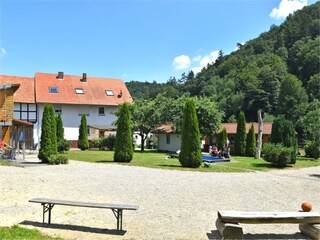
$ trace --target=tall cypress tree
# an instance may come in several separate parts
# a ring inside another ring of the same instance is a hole
[[[225,146],[227,142],[227,135],[226,128],[223,128],[221,132],[219,133],[219,137],[218,148],[219,150],[223,149],[223,146]]]
[[[85,114],[82,114],[80,127],[79,130],[78,144],[78,148],[82,150],[85,150],[89,148],[88,135],[87,122]]]
[[[117,162],[129,162],[132,160],[133,156],[133,144],[131,120],[131,116],[128,103],[124,103],[120,105],[119,106],[119,115],[118,119],[116,123],[117,127],[116,139],[115,144],[114,161]]]
[[[184,110],[183,120],[182,127],[182,134],[181,151],[179,155],[179,161],[183,167],[189,167],[196,168],[202,165],[202,157],[200,143],[200,135],[198,119],[196,114],[196,110],[195,105],[193,99],[187,99]]]
[[[235,143],[235,154],[240,156],[244,156],[245,155],[246,145],[246,121],[245,117],[244,112],[240,112],[237,123],[237,129]]]
[[[54,109],[52,105],[53,104],[46,104],[44,108],[42,119],[41,129],[40,146],[38,157],[42,162],[47,163],[49,162],[49,159],[51,155],[53,155],[57,154],[57,148],[56,127],[56,123],[54,115]]]
[[[58,143],[64,140],[64,131],[62,119],[60,112],[56,118],[57,134],[57,141]]]
[[[255,156],[256,148],[256,138],[255,133],[254,126],[252,123],[251,127],[248,132],[246,140],[246,155],[251,157]]]

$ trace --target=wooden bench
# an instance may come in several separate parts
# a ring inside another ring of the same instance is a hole
[[[312,238],[319,239],[319,229],[315,224],[320,224],[320,213],[308,212],[263,212],[241,211],[218,211],[218,218],[216,221],[216,226],[221,235],[225,239],[243,239],[243,232],[242,228],[238,223],[253,224],[300,224],[300,231],[304,234]]]
[[[63,205],[68,206],[85,207],[96,208],[111,209],[117,220],[117,231],[122,231],[123,210],[137,210],[139,206],[133,205],[116,204],[106,203],[102,203],[80,202],[76,201],[56,200],[44,198],[35,198],[28,201],[31,202],[36,203],[40,203],[43,207],[43,225],[45,222],[45,213],[48,212],[48,224],[51,224],[51,211],[55,204],[56,205]]]

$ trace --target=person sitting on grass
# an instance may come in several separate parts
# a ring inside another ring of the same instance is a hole
[[[214,145],[211,151],[211,156],[217,156],[219,151],[218,150],[217,146],[215,145]]]

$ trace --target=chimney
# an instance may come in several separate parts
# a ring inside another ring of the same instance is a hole
[[[87,82],[87,74],[85,73],[82,74],[82,79],[79,81],[83,82]]]
[[[63,80],[64,76],[64,72],[58,72],[57,79],[62,80]]]

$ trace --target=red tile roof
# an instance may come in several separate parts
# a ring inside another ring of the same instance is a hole
[[[222,123],[221,130],[224,128],[226,128],[227,134],[236,134],[237,127],[237,123]],[[272,127],[272,123],[270,122],[265,122],[263,125],[263,134],[265,134],[270,135],[271,133]],[[255,131],[256,134],[258,134],[258,123],[253,123]],[[246,123],[246,132],[248,132],[251,127],[251,125],[252,123]]]
[[[26,103],[35,103],[35,95],[34,82],[34,78],[17,76],[1,75],[0,76],[0,84],[20,84],[20,86],[14,94],[14,100],[15,102]]]
[[[108,78],[99,78],[87,76],[86,82],[81,82],[82,76],[64,75],[63,80],[58,79],[56,74],[36,73],[35,78],[36,100],[39,103],[53,103],[76,104],[99,105],[117,105],[126,102],[132,103],[132,98],[124,82],[120,79]],[[58,88],[58,93],[49,93],[49,86],[54,86]],[[75,91],[76,88],[82,88],[85,94],[77,94]],[[112,90],[115,96],[107,96],[105,90]]]

